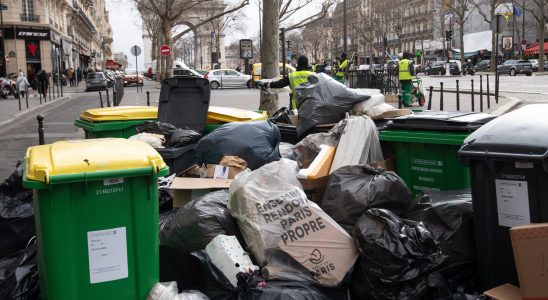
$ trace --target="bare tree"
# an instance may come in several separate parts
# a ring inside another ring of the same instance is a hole
[[[479,0],[474,3],[480,14],[483,18],[485,22],[491,24],[492,30],[492,52],[490,66],[491,64],[491,71],[494,72],[497,67],[498,59],[494,54],[498,48],[498,33],[496,33],[496,26],[497,25],[493,26],[493,21],[498,22],[498,19],[496,13],[496,7],[504,3],[508,0]]]
[[[279,0],[263,0],[263,12],[262,16],[263,20],[261,53],[262,69],[261,73],[263,77],[268,79],[272,78],[276,78],[279,72],[278,64],[279,54],[279,16]],[[272,115],[278,110],[278,98],[277,94],[266,95],[265,93],[261,93],[259,109],[266,111],[270,117]]]
[[[302,32],[302,36],[305,46],[310,49],[311,58],[315,61],[319,61],[319,53],[321,46],[324,41],[325,37],[325,31],[320,23],[316,23],[306,26]]]
[[[544,44],[545,30],[546,8],[548,4],[548,1],[544,0],[533,0],[533,8],[528,10],[533,16],[537,23],[538,29],[539,58],[538,60],[539,62],[538,71],[543,73],[544,69],[544,65],[545,57],[544,50],[545,52]]]
[[[298,15],[298,13],[311,8],[310,5],[313,4],[318,3],[318,0],[284,0],[279,2],[279,23],[288,23],[294,16]],[[318,10],[314,11],[312,15],[304,19],[292,22],[293,24],[285,27],[287,31],[302,28],[312,24],[326,17],[331,9],[338,0],[321,0],[320,6]]]
[[[464,65],[465,61],[464,52],[464,25],[468,20],[472,12],[475,7],[475,0],[438,0],[440,6],[446,7],[447,12],[451,15],[459,29],[459,37],[461,57],[461,65]]]
[[[359,18],[358,27],[359,37],[362,42],[364,49],[364,53],[369,53],[370,63],[371,65],[373,62],[373,44],[376,38],[376,28],[379,27],[376,19],[372,9],[367,9],[366,11],[360,9],[358,17]]]

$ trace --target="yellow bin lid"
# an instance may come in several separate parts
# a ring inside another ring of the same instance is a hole
[[[26,165],[25,174],[27,179],[47,183],[49,183],[52,176],[65,175],[73,175],[86,173],[127,170],[143,168],[152,168],[154,174],[167,166],[158,152],[152,147],[146,143],[140,141],[117,138],[104,138],[102,139],[73,140],[53,142],[53,144],[34,146],[27,149],[25,160]]]
[[[208,115],[208,123],[217,123],[222,122],[226,123],[231,122],[252,121],[267,120],[268,117],[265,111],[263,114],[252,111],[227,107],[209,106]]]
[[[116,107],[111,107],[103,108],[89,109],[83,112],[80,116],[81,119],[93,122],[115,121],[132,120],[157,119],[158,109],[157,107],[141,106],[120,106]]]

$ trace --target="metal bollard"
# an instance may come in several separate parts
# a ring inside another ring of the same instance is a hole
[[[490,109],[490,91],[489,80],[489,76],[487,73],[486,77],[487,91],[487,108]]]
[[[500,75],[497,71],[495,74],[495,101],[497,105],[499,101],[499,93],[500,83],[499,79]]]
[[[52,101],[51,94],[51,86],[48,81],[47,86],[47,93],[49,97],[49,101],[51,102]]]
[[[402,107],[402,96],[400,95],[398,95],[398,108],[401,109]]]
[[[433,86],[430,86],[429,89],[429,99],[427,109],[430,110],[431,110],[432,100],[433,90]]]
[[[476,111],[475,110],[475,106],[474,91],[474,81],[472,78],[471,83],[471,100],[472,112]]]
[[[110,90],[106,89],[107,103],[107,107],[111,107],[111,105],[109,91]]]
[[[18,84],[15,89],[14,93],[16,93],[15,97],[18,99],[19,111],[23,110],[22,109],[21,101],[21,97],[19,91]]]
[[[102,96],[102,92],[100,91],[99,91],[100,103],[101,108],[105,108],[104,107]]]
[[[26,86],[25,91],[26,105],[27,109],[29,108],[28,95],[28,86]]]
[[[482,75],[480,75],[480,112],[483,112],[483,86]]]
[[[456,101],[457,111],[460,111],[460,101],[459,84],[459,80],[456,80]]]
[[[440,111],[443,111],[444,110],[444,106],[443,91],[443,82],[440,82]]]
[[[44,128],[43,124],[44,118],[42,115],[38,115],[37,117],[38,125],[38,129],[39,145],[45,145]]]
[[[150,91],[146,91],[147,97],[147,106],[150,106]]]
[[[113,93],[113,106],[118,106],[117,99],[117,94],[115,89],[113,87],[112,95]]]

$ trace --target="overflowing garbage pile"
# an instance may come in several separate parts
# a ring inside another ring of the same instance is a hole
[[[145,142],[156,148],[178,148],[194,144],[202,138],[202,134],[191,129],[187,128],[178,128],[171,124],[159,122],[148,121],[143,124],[136,127],[138,134],[130,137],[130,139],[140,140]]]

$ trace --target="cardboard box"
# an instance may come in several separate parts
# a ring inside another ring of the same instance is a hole
[[[511,228],[510,233],[514,255],[520,286],[521,294],[524,299],[548,299],[548,223],[530,224],[518,226]]]
[[[173,207],[176,208],[181,207],[192,200],[211,192],[222,189],[228,189],[233,179],[224,179],[202,178],[179,177],[175,177],[169,188],[173,190]]]
[[[324,176],[319,178],[313,179],[299,179],[299,180],[308,199],[318,204],[320,204],[324,194],[328,182],[329,176]]]
[[[521,297],[520,289],[510,284],[506,284],[499,286],[484,292],[485,295],[495,300],[522,300],[522,295]]]
[[[230,179],[234,179],[236,175],[243,171],[242,169],[239,169],[231,167],[213,164],[209,164],[207,165],[206,174],[205,178],[209,178]],[[225,176],[220,176],[220,172],[225,173]]]

